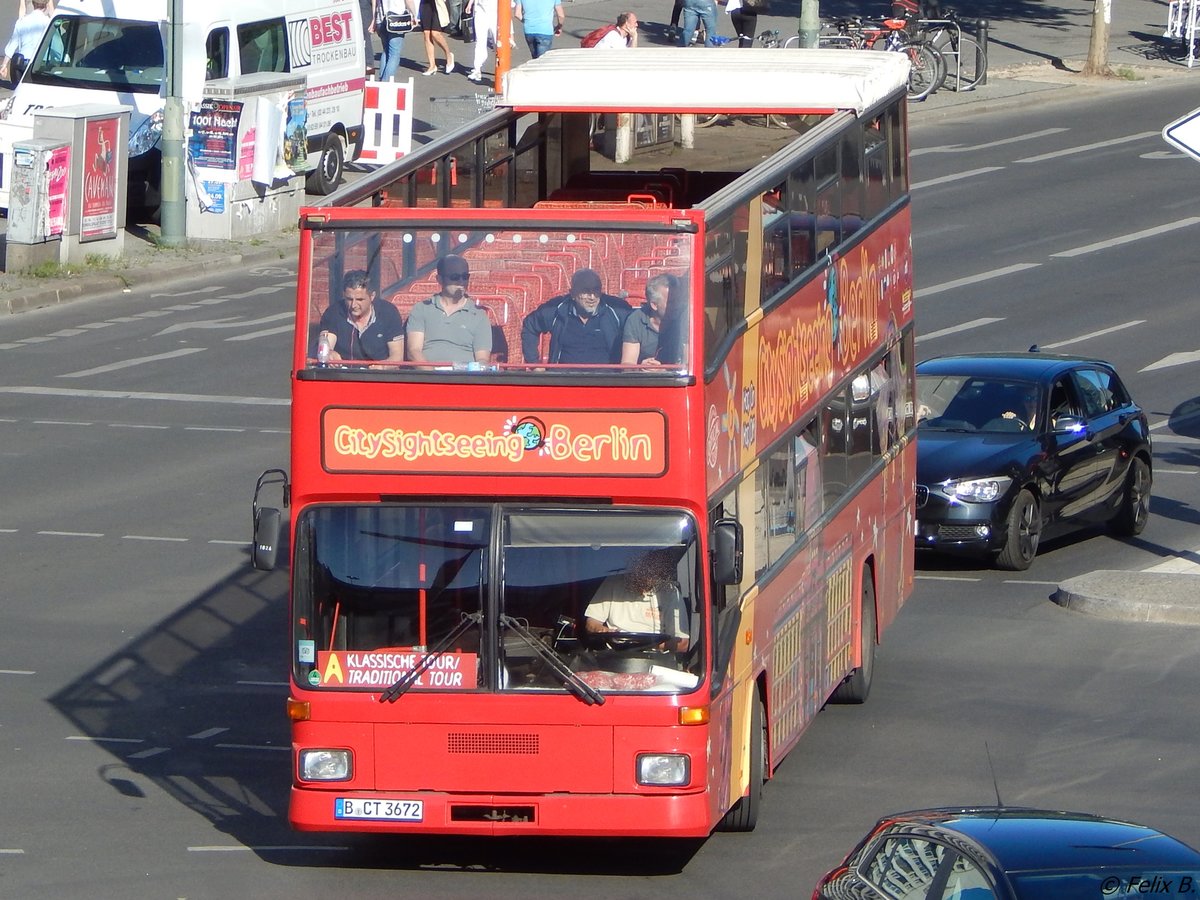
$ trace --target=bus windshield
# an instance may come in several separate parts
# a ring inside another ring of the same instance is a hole
[[[323,337],[337,367],[364,370],[562,370],[609,373],[619,370],[688,372],[692,369],[687,322],[694,235],[688,231],[603,230],[476,227],[448,228],[444,226],[330,230],[314,233],[311,261],[307,368],[326,363],[321,346]],[[357,294],[363,303],[350,308]]]
[[[26,81],[36,84],[125,91],[158,94],[164,78],[164,51],[159,26],[152,22],[67,15],[54,18],[25,77]]]
[[[390,505],[309,507],[298,521],[294,613],[296,675],[300,683],[327,689],[385,690],[406,676],[429,653],[436,655],[413,686],[414,690],[563,692],[574,678],[598,692],[683,692],[700,684],[703,627],[694,520],[680,511],[519,509],[504,506]]]

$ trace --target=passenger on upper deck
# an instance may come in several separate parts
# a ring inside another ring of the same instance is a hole
[[[646,303],[627,318],[624,326],[621,363],[628,365],[658,366],[666,364],[675,364],[681,361],[679,343],[682,333],[681,323],[684,306],[681,281],[674,275],[663,273],[650,278],[645,285]]]
[[[469,363],[489,364],[492,347],[492,328],[487,313],[477,305],[467,292],[467,284],[470,278],[469,265],[463,256],[448,254],[438,259],[436,271],[441,291],[413,306],[407,324],[408,357],[414,362]]]
[[[549,351],[545,362],[560,364],[614,364],[620,361],[623,326],[632,309],[620,298],[603,293],[601,277],[593,270],[585,267],[572,276],[570,294],[553,298],[537,307],[525,318],[522,329],[522,351],[526,363],[542,363],[539,342],[541,334],[550,334]]]
[[[389,302],[375,300],[375,291],[370,290],[368,272],[361,270],[349,270],[342,277],[342,300],[329,306],[320,319],[318,341],[323,337],[329,344],[331,361],[346,360],[384,360],[400,363],[404,358],[404,328],[400,314]]]

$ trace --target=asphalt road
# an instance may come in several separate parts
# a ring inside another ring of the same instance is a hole
[[[1200,630],[1104,622],[1064,611],[1047,600],[1059,580],[1094,569],[1188,565],[1200,540],[1197,484],[1194,297],[1197,164],[1165,150],[1156,129],[1194,104],[1187,85],[1143,91],[1120,90],[1084,104],[1049,104],[958,121],[914,123],[912,135],[920,354],[1041,345],[1110,357],[1150,412],[1157,440],[1154,515],[1143,537],[1127,544],[1099,535],[1056,542],[1020,577],[950,561],[922,562],[916,592],[885,639],[869,704],[823,712],[768,786],[758,832],[691,843],[364,839],[290,834],[286,826],[287,753],[284,573],[252,573],[246,565],[250,491],[260,470],[286,463],[288,335],[292,277],[284,265],[0,319],[5,376],[0,387],[0,553],[5,573],[0,639],[0,743],[6,758],[0,837],[0,896],[23,898],[542,896],[564,891],[579,897],[803,897],[878,816],[901,807],[994,800],[1088,810],[1148,822],[1200,847],[1200,825],[1191,809]]]

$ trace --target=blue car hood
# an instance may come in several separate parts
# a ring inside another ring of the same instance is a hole
[[[1041,455],[1042,449],[1037,439],[1029,435],[1016,436],[1007,434],[950,432],[927,428],[920,428],[917,439],[917,482],[928,485],[939,483],[946,480],[1016,474],[1026,471],[1033,461]]]

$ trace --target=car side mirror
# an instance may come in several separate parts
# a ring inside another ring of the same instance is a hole
[[[1086,422],[1080,417],[1072,415],[1060,415],[1055,417],[1052,423],[1053,431],[1056,435],[1066,435],[1085,436],[1086,430]]]

